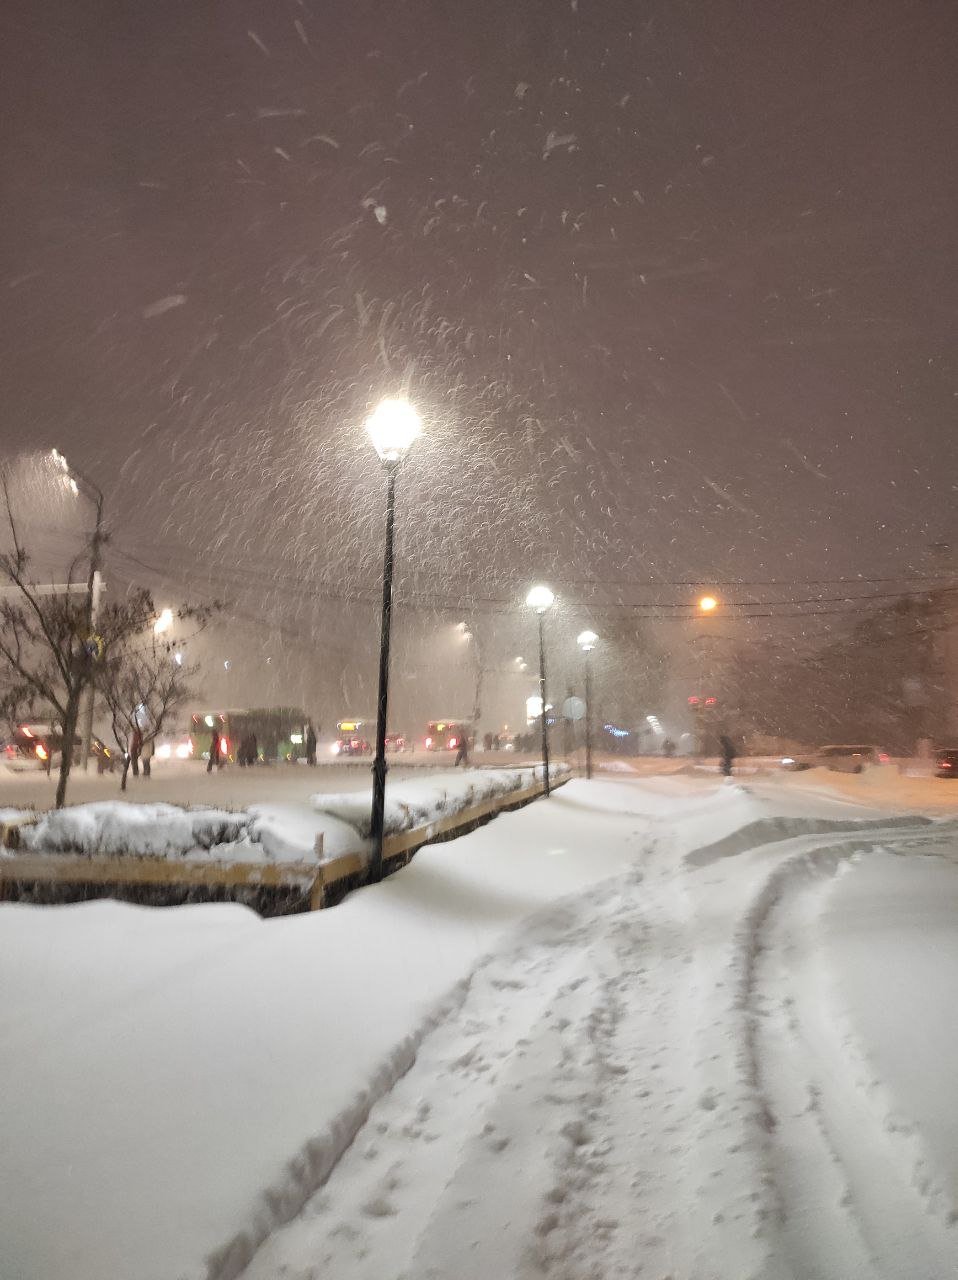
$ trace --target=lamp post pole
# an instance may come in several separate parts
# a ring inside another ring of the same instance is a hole
[[[387,477],[387,499],[380,650],[377,719],[370,832],[373,845],[369,879],[375,883],[382,879],[385,789],[387,767],[385,745],[387,729],[389,664],[393,583],[394,544],[395,480],[398,463],[386,463]]]
[[[586,712],[586,778],[591,781],[592,775],[592,676],[590,651],[585,653],[585,678]]]
[[[56,448],[50,453],[54,462],[63,470],[75,494],[82,490],[85,496],[94,503],[96,513],[94,530],[91,537],[91,551],[86,593],[87,597],[84,618],[85,632],[84,643],[91,640],[98,617],[100,598],[103,586],[101,573],[102,547],[104,542],[103,527],[104,496],[99,487],[82,472],[70,464]],[[83,692],[84,703],[80,713],[82,765],[84,771],[89,771],[90,751],[93,733],[94,706],[95,696],[91,659],[91,669],[89,682]]]
[[[369,882],[380,882],[383,875],[383,852],[385,787],[387,767],[385,745],[387,732],[389,668],[394,558],[395,479],[400,465],[421,429],[421,422],[415,410],[404,400],[388,399],[382,402],[367,421],[366,428],[385,470],[387,479],[387,497],[377,718],[370,829],[372,846],[368,875]]]
[[[549,587],[540,584],[532,587],[526,596],[526,604],[537,612],[538,620],[539,662],[539,692],[541,707],[541,737],[544,780],[544,794],[548,798],[551,793],[549,770],[549,745],[548,741],[546,669],[544,637],[544,616],[555,600],[555,596]]]
[[[539,666],[539,689],[541,705],[541,740],[544,777],[544,793],[547,798],[550,794],[548,729],[547,722],[545,646],[544,648],[544,611],[538,612]]]
[[[584,631],[577,637],[577,642],[584,655],[585,678],[586,726],[586,779],[592,779],[592,672],[591,653],[598,638],[593,631]]]
[[[91,554],[87,588],[86,631],[88,638],[93,635],[98,618],[102,580],[100,571],[101,563],[103,504],[103,494],[96,489],[96,519],[91,546]],[[84,772],[89,772],[93,727],[95,695],[92,673],[85,695],[81,738],[82,744],[82,767]]]

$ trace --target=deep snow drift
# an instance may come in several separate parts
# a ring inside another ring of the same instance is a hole
[[[555,795],[452,843],[423,850],[404,872],[325,913],[263,922],[238,906],[154,911],[104,902],[57,908],[0,908],[0,1128],[0,1275],[5,1280],[193,1280],[200,1277],[297,1277],[646,1277],[946,1277],[956,1274],[958,1185],[953,1090],[958,879],[954,824],[920,822],[793,787],[680,777],[570,784]]]

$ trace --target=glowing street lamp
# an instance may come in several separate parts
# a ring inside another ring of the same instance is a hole
[[[409,403],[400,399],[386,399],[381,402],[366,422],[366,429],[386,472],[387,494],[379,680],[375,757],[373,767],[373,787],[370,832],[373,845],[369,871],[370,882],[380,882],[383,872],[383,842],[386,765],[385,743],[387,727],[389,660],[393,582],[394,522],[395,504],[395,480],[398,469],[422,429],[421,418]]]
[[[546,674],[544,636],[544,615],[554,605],[555,597],[550,588],[542,584],[537,584],[531,588],[526,597],[526,605],[536,611],[538,622],[539,658],[539,692],[541,703],[541,733],[544,782],[544,795],[549,798],[550,793],[546,682]]]
[[[590,630],[584,630],[577,638],[577,644],[584,655],[585,675],[586,731],[586,779],[592,779],[592,672],[591,653],[598,640],[597,634]]]
[[[719,603],[718,599],[712,595],[706,594],[699,599],[698,604],[699,611],[704,614],[709,614],[715,611]]]
[[[154,633],[158,635],[166,633],[172,628],[174,620],[173,610],[168,607],[162,610],[156,619],[153,626]]]

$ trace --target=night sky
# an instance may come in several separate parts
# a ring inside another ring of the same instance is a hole
[[[114,577],[137,574],[135,561],[220,593],[286,587],[375,596],[381,534],[381,476],[360,424],[379,396],[405,390],[423,412],[427,430],[401,477],[401,588],[409,601],[499,600],[542,573],[569,596],[594,599],[596,578],[620,599],[682,599],[667,583],[894,577],[927,570],[928,543],[954,541],[958,452],[956,124],[958,8],[947,0],[807,0],[800,4],[388,0],[40,3],[10,0],[3,6],[3,446],[7,455],[56,444],[101,481],[109,499]]]

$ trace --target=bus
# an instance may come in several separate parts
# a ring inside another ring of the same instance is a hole
[[[430,721],[427,726],[424,745],[427,750],[458,750],[464,737],[468,738],[472,728],[467,721],[450,718]]]
[[[372,718],[353,717],[337,721],[337,739],[332,748],[333,754],[348,756],[364,755],[372,753],[372,743],[375,737],[376,723]]]
[[[208,760],[212,733],[216,728],[221,736],[220,750],[223,761],[236,762],[243,743],[256,738],[257,758],[267,763],[305,758],[306,713],[300,708],[270,707],[268,708],[197,712],[191,716],[190,737],[193,747],[192,758]]]
[[[372,754],[376,735],[377,723],[373,717],[344,719],[337,722],[337,738],[331,749],[334,755],[352,756]],[[405,735],[397,732],[385,734],[385,747],[388,752],[405,751],[407,746]]]

